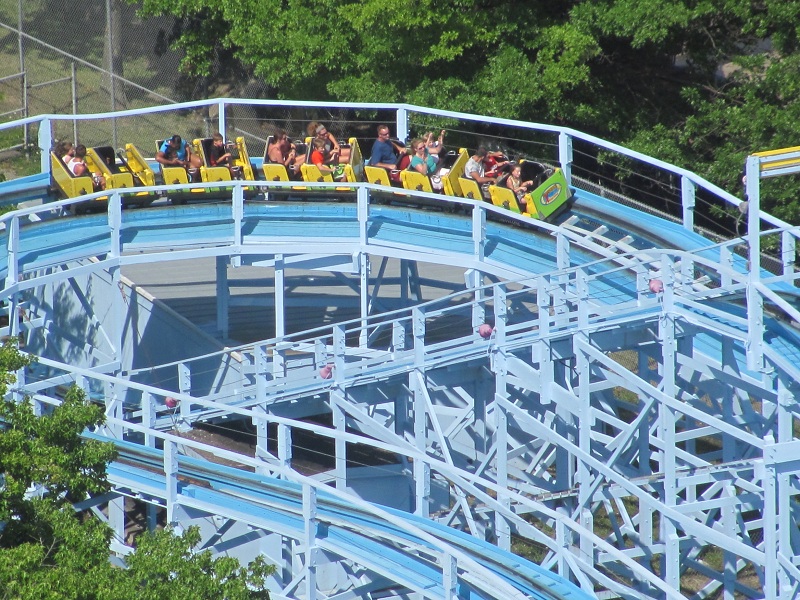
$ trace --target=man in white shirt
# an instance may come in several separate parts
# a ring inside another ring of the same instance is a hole
[[[472,155],[465,165],[464,173],[464,177],[472,179],[478,183],[485,198],[489,198],[488,186],[496,182],[496,177],[485,177],[485,170],[483,162],[486,158],[488,154],[487,150],[484,146],[480,146],[474,155]]]

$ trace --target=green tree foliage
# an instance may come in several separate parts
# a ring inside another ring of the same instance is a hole
[[[143,14],[173,14],[181,19],[176,45],[186,51],[185,69],[196,74],[209,74],[214,56],[225,50],[274,88],[278,97],[320,100],[367,101],[403,101],[454,110],[567,125],[609,138],[697,171],[727,189],[737,190],[744,157],[754,151],[796,145],[800,98],[798,88],[800,0],[664,0],[574,0],[569,2],[492,0],[356,0],[142,0]],[[800,211],[793,200],[799,184],[783,182],[771,189],[766,207],[795,221]]]
[[[100,600],[195,600],[214,599],[249,600],[268,597],[263,579],[275,569],[258,558],[245,569],[233,558],[213,558],[209,552],[196,553],[192,551],[200,541],[198,530],[192,527],[178,536],[168,529],[139,536],[136,551],[126,558],[128,569],[114,567],[109,560],[110,528],[95,518],[76,514],[71,504],[75,501],[105,493],[110,489],[106,476],[106,466],[115,456],[114,445],[81,438],[81,432],[105,422],[102,408],[87,402],[84,393],[78,387],[71,387],[62,404],[44,416],[35,416],[31,402],[0,401],[0,577],[0,599],[57,600],[71,599]],[[0,345],[0,399],[16,379],[13,373],[30,362],[12,344]]]

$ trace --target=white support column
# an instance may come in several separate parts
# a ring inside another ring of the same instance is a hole
[[[145,446],[150,447],[155,447],[156,443],[156,437],[152,435],[151,430],[156,426],[156,417],[155,398],[150,392],[143,392],[141,401],[142,417],[142,424],[149,429],[144,432],[144,438]]]
[[[404,321],[396,321],[392,323],[392,350],[395,355],[406,350],[406,327]]]
[[[483,273],[477,269],[469,269],[465,274],[465,282],[468,288],[473,289],[475,302],[472,309],[472,326],[475,331],[485,320],[485,308],[482,302],[483,298],[483,291],[480,289],[483,285]],[[472,229],[473,251],[474,257],[476,261],[482,263],[485,257],[486,231],[486,211],[481,205],[474,205],[472,212]]]
[[[284,258],[283,254],[276,254],[274,260],[274,283],[275,305],[275,337],[279,339],[285,337],[285,285]]]
[[[792,557],[796,554],[793,550],[791,540],[793,530],[797,528],[792,517],[792,500],[795,493],[795,489],[792,484],[792,479],[796,479],[796,471],[788,472],[782,468],[777,471],[776,484],[776,533],[777,541],[775,555],[775,560],[778,565],[777,569],[778,579],[778,598],[788,598],[793,587],[789,572],[779,563],[778,556]]]
[[[751,370],[758,371],[763,368],[763,298],[756,288],[756,284],[760,282],[760,166],[759,157],[749,156],[746,161],[746,187],[748,206],[747,210],[748,224],[747,240],[749,248],[748,257],[749,261],[748,282],[746,293],[747,302],[748,334],[746,345],[747,368]]]
[[[457,561],[451,554],[443,554],[441,558],[443,587],[444,595],[443,593],[444,600],[458,600],[458,578]]]
[[[318,548],[317,550],[316,539],[318,527],[316,489],[307,484],[303,484],[303,514],[305,525],[305,545],[306,579],[305,600],[317,600],[318,595],[316,582],[317,560]]]
[[[664,288],[662,311],[659,320],[659,336],[662,352],[662,380],[661,387],[664,394],[672,398],[676,397],[679,390],[676,381],[676,360],[675,317],[671,310],[674,284],[673,265],[668,257],[664,256],[662,260],[662,277]],[[677,447],[675,426],[676,420],[674,410],[660,402],[658,420],[658,433],[662,447],[659,470],[663,475],[663,502],[668,506],[675,507],[678,501],[678,492],[676,476],[676,453]],[[661,518],[661,537],[664,544],[661,573],[664,581],[674,589],[680,589],[680,550],[678,534],[674,523],[666,518]]]
[[[540,404],[549,406],[550,400],[551,387],[554,381],[554,367],[552,359],[550,344],[550,319],[551,299],[548,290],[548,281],[547,277],[539,276],[537,280],[537,288],[536,292],[538,313],[538,327],[540,340],[534,344],[533,350],[534,354],[533,361],[539,363],[540,375]]]
[[[115,369],[115,375],[119,373],[122,363],[124,341],[123,337],[126,318],[125,318],[128,306],[128,301],[121,278],[121,269],[118,264],[109,268],[109,274],[111,278],[112,291],[110,319],[106,319],[106,326],[112,329],[113,333],[113,341],[114,347],[113,358],[117,365]]]
[[[792,545],[792,533],[794,529],[792,511],[793,497],[797,497],[792,486],[792,479],[796,474],[796,470],[782,469],[778,475],[777,488],[777,551],[780,555],[788,557],[796,554]],[[788,383],[780,376],[776,376],[777,406],[777,424],[776,431],[778,443],[788,443],[794,441],[793,420],[793,409],[796,405],[797,400],[792,392],[795,387],[790,379]],[[781,597],[789,597],[789,591],[792,586],[792,581],[785,569],[781,568],[779,572]]]
[[[369,285],[369,277],[370,265],[369,256],[364,252],[359,252],[360,299],[360,308],[361,330],[359,334],[359,346],[363,348],[367,346],[368,337],[367,322],[369,315],[369,304],[370,300]]]
[[[108,501],[107,509],[108,511],[108,523],[112,530],[115,536],[121,543],[125,542],[125,496],[119,496]]]
[[[183,394],[191,395],[191,371],[189,365],[185,363],[179,363],[177,367],[178,373],[179,390]],[[186,431],[191,428],[190,422],[190,418],[192,406],[190,402],[182,400],[179,405],[180,420],[177,424],[180,431]]]
[[[735,553],[723,549],[722,594],[722,600],[735,600],[735,586],[738,574],[736,565],[737,559]],[[736,507],[732,501],[722,506],[721,510],[722,514],[721,524],[723,532],[732,539],[736,539],[738,526],[737,512]],[[730,498],[735,498],[736,492],[734,486],[729,485],[725,487],[725,492]]]
[[[413,337],[414,363],[418,369],[424,367],[425,345],[425,313],[423,308],[417,307],[412,308],[412,333]]]
[[[729,286],[732,282],[730,274],[733,268],[734,263],[730,245],[725,245],[720,248],[720,266],[722,267],[721,272],[721,285],[724,287]]]
[[[178,492],[178,452],[177,445],[174,441],[168,440],[164,442],[164,467],[166,487],[165,494],[167,514],[167,524],[172,525],[178,524],[175,515]]]
[[[409,376],[409,386],[411,390],[414,415],[414,438],[417,451],[424,455],[427,449],[427,418],[425,394],[421,387],[425,375],[416,371],[410,371]],[[414,514],[426,518],[430,516],[430,468],[427,462],[422,460],[415,460],[413,464],[413,473],[415,484],[415,499]]]
[[[282,586],[286,586],[293,580],[293,564],[294,554],[293,547],[296,542],[293,538],[281,535],[280,552],[281,559],[277,565],[278,573],[277,577]]]
[[[557,268],[563,270],[567,269],[571,266],[570,253],[570,241],[568,237],[564,235],[563,231],[559,230],[556,235],[556,258]]]
[[[346,331],[344,325],[336,324],[333,328],[333,349],[334,355],[333,359],[334,369],[333,375],[334,381],[338,385],[343,385],[345,376],[346,360]]]
[[[117,392],[117,384],[107,380],[104,384],[105,408],[105,414],[109,419],[122,420],[122,403]],[[105,426],[105,430],[110,436],[120,440],[123,438],[123,432],[121,424],[117,421],[112,423],[106,422]]]
[[[408,306],[409,296],[409,261],[405,259],[400,259],[400,292],[401,306],[405,307]]]
[[[256,400],[260,403],[265,401],[269,374],[269,361],[267,352],[267,348],[265,344],[256,344],[253,349],[253,355],[256,396]]]
[[[652,450],[650,446],[650,418],[641,420],[636,433],[637,439],[636,446],[639,457],[639,475],[645,477],[650,474],[650,461],[652,457]],[[644,504],[640,504],[637,527],[637,532],[642,545],[647,548],[652,548],[654,540],[653,531],[654,509]],[[645,381],[651,381],[650,366],[650,358],[640,346],[637,359],[638,364],[637,373],[640,378]],[[649,588],[649,584],[643,581],[637,583],[636,587],[644,596]],[[650,569],[650,563],[646,555],[637,560],[646,568]]]
[[[493,293],[495,316],[495,342],[491,356],[495,382],[494,422],[495,428],[496,463],[497,482],[499,489],[496,500],[506,509],[510,508],[510,497],[504,492],[508,487],[508,418],[504,403],[508,400],[507,383],[508,372],[506,356],[503,350],[505,338],[507,319],[507,296],[505,286],[499,284],[494,286]],[[499,513],[495,511],[495,523],[496,545],[505,550],[510,550],[511,544],[511,533],[508,521]]]
[[[778,499],[777,478],[778,472],[777,465],[771,460],[765,460],[763,465],[756,464],[762,468],[757,468],[756,476],[761,479],[764,492],[763,528],[765,557],[764,580],[764,600],[782,600],[779,594],[779,567],[777,554],[778,544],[778,522],[777,517]],[[765,458],[769,456],[775,441],[772,435],[768,435],[764,440],[765,445],[764,452]]]
[[[473,290],[474,302],[472,306],[472,325],[473,331],[477,332],[478,328],[486,321],[483,284],[483,273],[475,269],[469,269],[465,274],[465,281],[467,288]]]
[[[347,489],[347,473],[346,468],[347,460],[345,440],[337,436],[334,443],[335,451],[335,467],[334,471],[335,479],[335,486],[337,490],[344,491]],[[338,433],[344,434],[346,431],[346,415],[341,405],[346,401],[343,394],[337,389],[331,390],[331,406],[333,426]]]
[[[292,435],[290,427],[280,422],[277,427],[277,450],[279,462],[280,465],[286,468],[291,468],[292,458]]]
[[[404,393],[399,390],[395,397],[394,404],[394,429],[395,433],[405,438],[407,431],[411,427],[412,392]],[[406,351],[406,322],[402,320],[392,322],[392,353],[395,358]]]
[[[638,444],[639,466],[638,471],[641,476],[646,476],[651,473],[650,466],[650,461],[652,457],[652,450],[650,446],[650,419],[642,419],[638,429]],[[637,373],[640,378],[645,381],[651,381],[650,357],[644,349],[640,348],[637,355]],[[640,534],[649,540],[648,544],[652,544],[652,527],[646,531],[643,524]],[[640,507],[641,514],[646,512],[652,522],[652,511],[645,506]]]
[[[412,310],[412,328],[414,348],[415,369],[409,371],[409,386],[413,408],[414,441],[417,451],[423,455],[427,454],[427,412],[424,386],[425,378],[424,366],[425,344],[425,310],[415,306]],[[419,516],[429,517],[430,483],[430,469],[427,461],[414,460],[415,502],[414,513]]]
[[[227,270],[227,257],[223,256],[219,256],[215,258],[216,264],[216,307],[217,329],[221,334],[223,338],[227,338],[229,334],[229,317],[230,293]]]
[[[236,184],[232,192],[233,239],[233,245],[231,257],[231,264],[235,267],[241,266],[241,250],[243,239],[242,223],[243,225],[244,200],[243,185],[239,182],[235,182]]]
[[[271,462],[275,459],[270,453],[268,447],[268,429],[267,412],[263,405],[255,405],[252,410],[256,415],[251,419],[256,433],[256,441],[255,458]],[[268,465],[264,464],[265,465],[257,467],[256,473],[268,475],[271,471]]]
[[[508,312],[506,287],[502,284],[497,284],[493,286],[493,296],[495,319],[494,333],[495,339],[495,344],[498,349],[504,347],[505,340]]]
[[[567,559],[567,555],[570,542],[568,535],[569,531],[564,523],[563,518],[558,518],[555,522],[554,526],[556,543],[557,547],[561,549],[556,558],[556,571],[561,577],[570,578],[570,565]]]
[[[591,436],[594,425],[594,421],[591,404],[591,378],[590,359],[580,348],[590,346],[588,305],[589,295],[589,288],[586,271],[579,269],[576,273],[576,289],[578,297],[578,323],[579,329],[573,339],[573,343],[580,341],[580,344],[574,344],[574,350],[578,380],[578,402],[579,410],[574,421],[578,434],[578,446],[585,455],[591,456]],[[589,531],[594,531],[590,492],[592,481],[592,468],[579,458],[577,462],[575,484],[578,489],[579,519],[580,525]],[[592,541],[582,534],[580,540],[581,561],[587,564],[594,564]]]

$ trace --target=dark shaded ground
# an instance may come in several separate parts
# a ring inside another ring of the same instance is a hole
[[[182,437],[251,457],[255,456],[256,436],[252,427],[242,421],[220,424],[198,423],[191,431],[179,434]],[[334,440],[298,429],[292,431],[292,466],[303,475],[314,475],[334,468]],[[363,466],[377,466],[398,463],[397,458],[392,454],[379,451],[365,444],[347,444],[348,468]],[[202,456],[212,462],[245,469],[251,471],[252,469],[241,464],[203,451]],[[277,426],[270,426],[268,433],[268,448],[270,452],[276,452],[277,444]],[[306,421],[330,427],[330,417],[326,414]]]

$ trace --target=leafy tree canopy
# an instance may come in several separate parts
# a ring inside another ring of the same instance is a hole
[[[736,190],[744,158],[752,151],[797,145],[796,125],[800,111],[798,87],[800,0],[665,0],[573,0],[569,2],[492,0],[418,0],[412,3],[389,0],[141,0],[144,15],[176,15],[181,25],[175,45],[187,52],[183,68],[194,74],[211,74],[214,57],[226,52],[274,88],[277,97],[320,100],[365,101],[401,101],[489,115],[568,125],[609,138],[695,170],[728,189]],[[797,183],[780,183],[771,192],[776,215],[796,220],[799,209],[793,205]]]
[[[258,558],[245,569],[233,558],[213,558],[209,552],[193,553],[201,537],[194,527],[178,536],[166,529],[137,537],[137,550],[126,558],[128,569],[116,568],[109,560],[110,528],[95,518],[75,514],[71,502],[109,491],[105,468],[115,455],[114,445],[82,438],[81,433],[87,428],[103,424],[103,409],[87,402],[84,393],[76,387],[70,389],[62,404],[43,416],[35,416],[31,402],[18,403],[4,396],[15,380],[14,372],[30,362],[13,345],[0,346],[0,524],[0,597],[27,600],[129,600],[195,600],[214,599],[249,600],[268,597],[263,579],[275,569]]]

